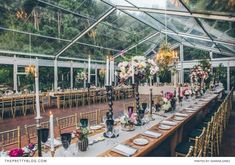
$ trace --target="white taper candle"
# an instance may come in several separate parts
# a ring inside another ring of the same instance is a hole
[[[50,141],[51,151],[54,151],[54,126],[53,119],[53,115],[50,110]]]

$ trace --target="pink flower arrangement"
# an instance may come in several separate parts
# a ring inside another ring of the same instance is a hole
[[[165,97],[167,100],[171,100],[174,96],[175,95],[171,92],[167,92],[165,93]]]
[[[22,157],[24,155],[24,151],[22,149],[18,148],[14,149],[13,149],[9,152],[9,156],[12,157]]]

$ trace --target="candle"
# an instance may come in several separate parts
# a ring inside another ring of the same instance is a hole
[[[136,83],[135,82],[134,73],[134,65],[133,58],[131,62],[132,76],[132,84]]]
[[[37,70],[35,73],[35,88],[36,102],[36,111],[37,115],[36,113],[36,118],[39,119],[41,118],[40,112],[40,108],[39,93],[39,81],[38,83],[39,79],[38,81]]]
[[[110,85],[112,85],[112,83],[114,80],[114,61],[112,57],[110,60]]]
[[[53,119],[53,115],[51,111],[50,112],[50,141],[51,151],[54,151],[54,130]]]
[[[106,62],[106,86],[110,85],[109,84],[109,57],[107,55]]]
[[[90,74],[91,60],[90,56],[89,54],[88,61],[88,83],[90,83]]]

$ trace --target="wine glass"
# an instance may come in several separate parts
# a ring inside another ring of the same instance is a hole
[[[119,133],[119,129],[117,128],[116,127],[113,131],[113,135],[114,133],[116,140],[115,138],[115,143],[119,144],[118,143],[118,138],[117,140]]]
[[[142,103],[142,109],[145,113],[145,111],[147,107],[147,103]]]
[[[107,145],[111,144],[111,139],[113,135],[113,131],[112,130],[108,130],[106,133],[106,136],[109,138],[107,142]]]
[[[106,116],[102,116],[102,120],[103,124],[105,124],[107,119],[107,117]]]
[[[65,133],[61,134],[61,139],[62,145],[64,149],[64,156],[68,156],[68,149],[70,145],[72,137],[72,134],[70,133]]]
[[[46,148],[45,142],[46,143],[47,142],[49,135],[49,128],[41,128],[40,130],[41,142],[43,143],[44,147],[44,152]]]

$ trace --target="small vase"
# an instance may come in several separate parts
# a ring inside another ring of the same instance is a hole
[[[85,151],[87,150],[89,142],[88,143],[88,138],[86,138],[82,140],[78,140],[78,148],[79,150],[84,152]]]

